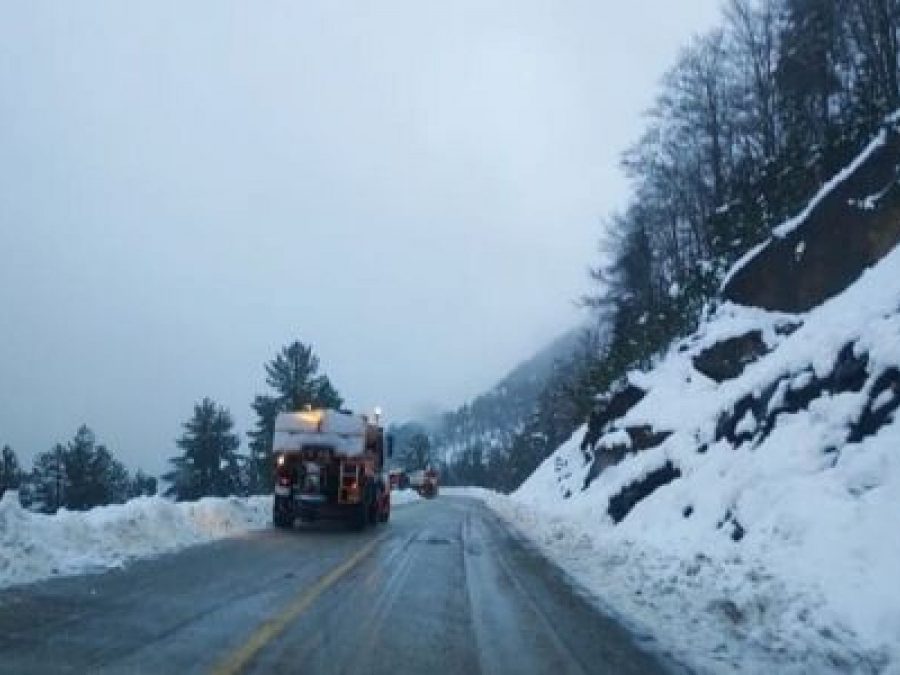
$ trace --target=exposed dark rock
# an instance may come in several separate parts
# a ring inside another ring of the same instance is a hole
[[[586,490],[589,486],[609,464],[606,463],[602,458],[602,453],[595,453],[593,459],[583,482],[582,490]]]
[[[625,487],[609,500],[608,513],[615,523],[620,523],[634,507],[638,503],[659,488],[681,477],[681,471],[668,460],[663,466],[649,473],[642,479],[634,482]]]
[[[588,428],[581,445],[582,450],[594,447],[609,423],[623,416],[647,394],[644,390],[630,383],[624,382],[610,390],[606,396],[598,401],[588,420]]]
[[[892,367],[880,374],[874,382],[869,396],[869,400],[858,421],[852,425],[848,440],[852,443],[858,442],[869,436],[876,434],[884,425],[892,419],[894,413],[900,406],[900,370]]]
[[[900,162],[900,137],[894,127],[886,127],[885,143],[877,148],[848,176],[811,208],[803,223],[785,237],[771,239],[754,258],[732,276],[721,292],[725,299],[770,310],[793,312],[808,311],[847,288],[870,266],[886,255],[900,240],[900,187],[896,181]]]
[[[851,391],[856,392],[862,389],[868,376],[867,367],[869,359],[867,354],[855,355],[853,343],[849,343],[842,348],[837,357],[831,374],[822,379],[816,378],[812,371],[808,371],[807,382],[801,386],[796,386],[793,379],[780,404],[767,412],[762,428],[764,437],[768,435],[774,427],[777,416],[783,413],[792,413],[807,409],[811,402],[826,393],[834,394]]]
[[[738,400],[731,410],[721,414],[717,422],[715,440],[727,439],[734,446],[755,438],[758,443],[764,440],[774,428],[778,415],[793,413],[807,409],[812,401],[826,393],[835,394],[851,391],[858,392],[863,388],[868,377],[867,367],[869,359],[867,354],[855,355],[854,343],[848,343],[839,352],[832,371],[827,377],[819,379],[810,371],[777,380],[764,389],[758,396],[749,394]],[[737,433],[737,427],[749,410],[758,424],[753,432]],[[775,394],[784,382],[788,382],[783,395],[777,405],[770,405]],[[872,424],[869,419],[864,424]]]
[[[730,338],[717,343],[699,354],[693,358],[693,365],[695,369],[717,382],[720,382],[738,377],[747,365],[765,355],[768,351],[760,331],[756,330],[737,337]]]
[[[731,530],[729,535],[733,541],[740,541],[746,533],[745,529],[741,524],[734,516],[731,510],[728,510],[723,518],[716,525],[717,529],[723,529],[727,524]]]
[[[868,376],[867,370],[868,360],[868,354],[864,353],[858,356],[854,353],[854,343],[849,343],[843,347],[839,353],[827,388],[833,393],[849,391],[857,392],[862,389]]]
[[[774,422],[774,416],[781,413],[793,413],[807,408],[812,400],[819,398],[826,389],[826,382],[815,377],[814,372],[808,370],[807,382],[801,386],[796,386],[793,381],[786,392],[782,404],[772,411],[772,417]],[[799,374],[794,380],[804,376],[804,374]]]
[[[608,446],[602,445],[593,449],[593,460],[584,481],[582,489],[586,489],[605,469],[622,461],[629,450],[629,446],[625,444],[617,444]]]
[[[627,430],[630,440],[629,444],[596,447],[599,440],[612,422],[622,417],[647,394],[644,390],[626,381],[622,381],[612,388],[605,397],[598,401],[594,410],[589,417],[588,428],[580,447],[587,461],[591,463],[583,485],[584,490],[606,468],[621,461],[628,451],[645,449],[661,443],[672,432],[653,432],[650,427],[634,427]]]
[[[763,406],[762,400],[755,397],[751,394],[747,394],[736,402],[731,410],[720,415],[716,425],[715,436],[716,441],[726,438],[734,447],[753,438],[753,432],[744,432],[738,433],[737,428],[746,415],[750,412],[757,422],[763,417],[758,410]]]
[[[661,444],[671,435],[672,431],[654,431],[652,427],[648,425],[627,427],[626,431],[631,441],[630,446],[630,450],[635,452],[652,448]]]
[[[802,323],[798,322],[787,322],[782,324],[776,325],[775,330],[776,334],[784,336],[789,336],[802,326]]]
[[[709,610],[719,613],[723,615],[734,624],[741,624],[746,619],[743,612],[731,599],[718,599],[710,602],[708,606]]]
[[[648,424],[641,426],[629,427],[625,429],[629,437],[629,444],[600,445],[595,447],[592,452],[593,457],[592,462],[583,484],[583,489],[587,488],[605,469],[622,461],[628,453],[638,452],[658,446],[668,438],[672,432],[668,431],[655,432]]]
[[[692,505],[687,505],[683,510],[682,514],[684,518],[688,518],[692,515],[694,510]]]

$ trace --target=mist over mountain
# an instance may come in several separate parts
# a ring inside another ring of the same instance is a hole
[[[514,368],[491,388],[455,409],[393,427],[398,452],[398,463],[411,469],[427,461],[442,468],[442,483],[490,486],[506,490],[513,489],[533,471],[545,457],[577,428],[583,419],[588,403],[579,406],[575,391],[583,371],[583,363],[596,354],[600,341],[597,330],[582,326],[568,330]],[[422,448],[423,438],[427,438],[427,458]]]

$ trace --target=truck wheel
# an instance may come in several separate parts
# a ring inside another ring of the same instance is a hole
[[[288,515],[281,511],[277,510],[273,512],[273,523],[276,528],[285,529],[291,528],[293,524],[292,519]]]
[[[277,528],[288,529],[293,526],[293,512],[290,508],[286,508],[282,500],[275,498],[273,505],[273,513],[272,517],[273,525]]]
[[[360,502],[354,509],[351,520],[351,523],[354,530],[361,531],[365,529],[368,523],[368,510],[365,502]]]
[[[366,525],[376,525],[378,520],[378,491],[375,485],[371,481],[366,484],[363,500],[363,509]]]

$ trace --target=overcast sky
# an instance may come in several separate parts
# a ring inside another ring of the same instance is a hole
[[[248,402],[264,389],[263,364],[293,338],[311,343],[349,405],[361,409],[380,404],[394,421],[460,403],[487,387],[542,345],[583,318],[572,302],[589,287],[585,270],[594,261],[601,218],[624,202],[627,186],[617,164],[620,151],[637,138],[660,76],[692,34],[716,23],[718,0],[532,1],[525,0],[221,2],[76,2],[0,0],[0,442],[11,444],[27,462],[86,423],[130,466],[161,472],[194,402],[208,395],[231,409],[242,433],[253,423]]]

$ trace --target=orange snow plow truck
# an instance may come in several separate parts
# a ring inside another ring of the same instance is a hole
[[[437,497],[438,493],[439,476],[436,469],[429,467],[429,468],[413,472],[409,476],[409,481],[410,487],[417,491],[422,497],[430,499]]]
[[[357,529],[387,521],[390,515],[390,489],[383,474],[385,455],[391,455],[390,438],[386,442],[383,428],[376,423],[371,423],[366,416],[326,409],[318,409],[278,414],[274,426],[273,449],[275,457],[275,489],[273,505],[273,524],[280,528],[291,528],[297,518],[307,522],[323,519],[342,519],[348,521]]]

